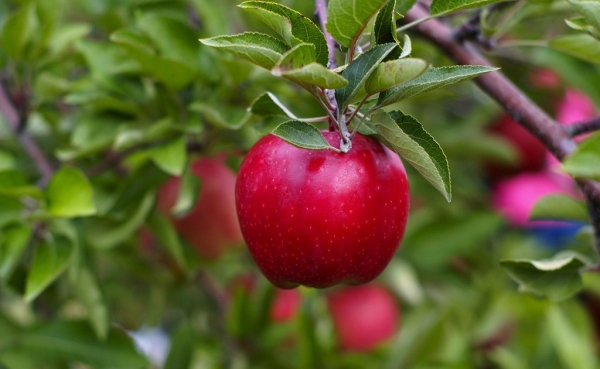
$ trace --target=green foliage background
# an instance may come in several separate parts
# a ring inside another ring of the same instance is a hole
[[[0,79],[19,107],[26,129],[55,166],[53,178],[42,178],[7,123],[0,118],[0,368],[144,368],[153,365],[135,349],[125,331],[160,326],[171,338],[172,346],[164,368],[557,368],[576,369],[599,368],[596,335],[592,317],[600,313],[584,302],[600,291],[600,279],[595,273],[563,270],[584,291],[560,303],[519,291],[518,286],[501,270],[500,259],[547,259],[556,253],[527,232],[509,227],[490,207],[490,192],[481,164],[491,158],[510,160],[511,148],[486,134],[484,128],[500,113],[498,106],[471,83],[460,84],[398,103],[395,107],[417,118],[438,141],[449,159],[454,199],[449,203],[413,169],[408,168],[413,206],[404,242],[379,281],[395,293],[403,318],[394,339],[369,354],[340,353],[322,291],[301,288],[303,302],[299,314],[290,322],[274,324],[267,317],[274,289],[261,277],[255,297],[239,294],[223,299],[233,278],[243,274],[260,275],[245,248],[236,248],[214,263],[199,258],[155,209],[156,190],[170,175],[188,175],[188,163],[196,157],[227,153],[227,163],[235,171],[253,143],[284,120],[247,114],[247,109],[260,94],[271,92],[293,111],[307,117],[324,115],[319,106],[306,91],[251,64],[201,44],[197,39],[248,31],[271,32],[264,24],[235,7],[238,1],[178,0],[93,1],[89,0],[5,0],[0,3]],[[556,71],[566,83],[583,91],[600,104],[600,74],[590,55],[577,55],[581,50],[506,47],[489,55],[505,74],[552,114],[554,92],[533,88],[526,79],[529,72],[545,66]],[[518,40],[545,39],[551,34],[574,35],[562,19],[578,15],[567,1],[521,1],[519,11],[488,19],[487,34],[507,33]],[[437,67],[452,65],[434,46],[414,37],[413,54]],[[588,231],[565,248],[597,261]],[[139,228],[149,226],[160,242],[150,254],[139,247]],[[315,5],[309,1],[292,0],[279,2],[312,18]],[[448,20],[458,25],[472,14],[467,11]],[[411,3],[399,1],[396,8],[402,12]]]

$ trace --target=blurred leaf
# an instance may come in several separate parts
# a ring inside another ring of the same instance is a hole
[[[119,195],[111,211],[114,213],[118,213],[124,210],[131,211],[131,206],[135,207],[142,203],[147,196],[149,192],[153,192],[157,189],[159,185],[166,181],[169,176],[163,171],[158,168],[151,162],[146,162],[129,175],[119,189]]]
[[[16,170],[6,170],[4,171],[0,171],[0,195],[10,196],[17,198],[24,196],[31,196],[37,198],[43,198],[43,193],[39,188],[30,184],[26,177],[20,172]]]
[[[600,41],[587,34],[579,33],[580,34],[558,36],[549,42],[549,46],[555,49],[595,64],[600,66]]]
[[[55,321],[19,335],[17,344],[9,350],[30,356],[33,360],[38,362],[37,368],[42,367],[50,360],[60,359],[65,360],[74,360],[85,363],[96,369],[112,369],[116,368],[131,369],[140,369],[148,367],[148,362],[135,348],[130,338],[120,328],[112,328],[106,341],[99,341],[86,323],[78,322]]]
[[[572,17],[574,18],[565,19],[565,23],[573,29],[580,31],[586,32],[593,36],[594,38],[599,39],[600,35],[599,31],[588,23],[583,17]]]
[[[600,2],[591,0],[568,0],[569,3],[575,8],[577,12],[581,14],[589,24],[593,26],[596,30],[600,32]]]
[[[345,86],[349,83],[345,78],[321,65],[317,63],[311,63],[300,68],[291,70],[281,71],[277,69],[273,70],[273,75],[282,76],[302,85],[306,83],[327,89],[337,89]]]
[[[424,130],[422,126],[417,120],[398,111],[388,113],[383,111],[379,111],[371,116],[371,126],[376,129],[380,136],[384,138],[387,145],[420,172],[446,199],[449,203],[451,200],[451,184],[450,173],[447,159],[440,146],[431,135]]]
[[[146,223],[148,227],[160,242],[160,244],[164,246],[169,254],[177,263],[181,267],[185,270],[186,266],[183,251],[183,249],[176,230],[173,227],[169,220],[165,217],[156,209],[155,209],[149,213]]]
[[[340,45],[346,48],[351,47],[362,33],[372,17],[386,4],[387,0],[357,0],[353,1],[337,0],[331,0],[328,5],[326,29]]]
[[[62,24],[56,29],[49,42],[49,47],[53,54],[57,55],[64,52],[66,50],[73,44],[82,39],[90,33],[92,28],[90,24],[80,23],[68,23],[66,24]]]
[[[48,202],[48,212],[52,215],[58,217],[73,217],[95,215],[96,209],[93,200],[93,191],[90,182],[80,170],[72,167],[62,167],[59,171],[54,174],[48,186],[46,194]]]
[[[85,231],[85,235],[87,242],[95,247],[103,249],[109,248],[117,246],[133,235],[144,221],[148,215],[154,204],[155,195],[151,192],[145,192],[140,200],[139,204],[132,204],[128,210],[122,216],[115,219],[108,218],[90,219],[86,224]]]
[[[120,46],[107,42],[84,40],[80,40],[76,45],[77,50],[82,53],[90,69],[92,76],[97,79],[103,80],[115,74],[130,73],[139,70],[138,66],[124,50]]]
[[[0,172],[9,170],[14,169],[16,169],[16,163],[15,159],[10,153],[3,151],[0,150]]]
[[[165,363],[162,369],[189,369],[191,366],[194,346],[193,333],[187,322],[180,325],[174,334],[172,340],[169,353]]]
[[[530,216],[530,219],[534,220],[539,219],[568,220],[574,220],[588,223],[589,219],[585,203],[577,200],[567,195],[548,195],[538,200],[535,204]]]
[[[142,36],[128,29],[121,29],[111,34],[110,40],[122,46],[127,52],[141,67],[155,78],[173,89],[180,89],[192,82],[196,76],[195,70],[187,64],[175,59],[164,56],[159,56],[155,51]]]
[[[186,140],[184,136],[182,136],[165,144],[151,148],[149,151],[150,156],[156,165],[167,173],[173,175],[180,176],[184,172],[187,159],[187,155]]]
[[[459,82],[474,78],[482,74],[492,72],[499,68],[484,66],[470,66],[452,66],[448,67],[430,68],[419,77],[395,88],[381,92],[376,106],[381,107],[413,97],[421,94],[452,85]]]
[[[0,212],[0,226],[3,226],[8,223],[17,222],[21,222],[23,218],[24,205],[21,203],[20,199],[15,198],[11,196],[0,195],[0,209],[3,209]]]
[[[403,15],[407,13],[412,7],[416,2],[418,0],[398,0],[397,2],[396,9],[399,13]]]
[[[189,110],[201,113],[205,117],[208,122],[217,127],[224,128],[231,130],[237,130],[244,126],[250,120],[251,116],[248,111],[232,107],[223,107],[221,108],[217,105],[198,101],[193,103],[189,106]]]
[[[358,93],[365,82],[387,55],[394,50],[398,45],[393,43],[375,46],[367,51],[358,58],[349,63],[342,73],[342,77],[348,80],[348,84],[342,88],[335,91],[335,94],[338,105],[338,111],[343,111],[348,104],[351,103],[352,98]]]
[[[549,259],[537,260],[516,259],[512,260],[501,260],[500,264],[504,271],[514,280],[518,282],[523,290],[529,292],[546,297],[553,301],[562,301],[572,296],[583,288],[580,274],[580,270],[590,262],[576,252],[564,251]]]
[[[461,10],[481,7],[500,2],[507,1],[509,0],[433,0],[430,9],[430,14],[433,15],[439,16]]]
[[[365,91],[370,95],[393,88],[416,78],[426,71],[428,67],[428,64],[425,60],[413,58],[406,58],[402,59],[391,60],[380,64],[377,67],[365,82]]]
[[[279,125],[272,133],[274,135],[279,137],[289,143],[300,148],[316,150],[333,148],[327,141],[319,130],[314,126],[304,122],[298,121],[288,121]]]
[[[18,59],[22,57],[23,50],[28,42],[32,40],[36,31],[38,30],[39,24],[36,14],[36,9],[34,3],[23,7],[22,9],[3,20],[3,26],[1,31],[0,44],[4,52],[10,57],[14,59]]]
[[[324,36],[319,27],[308,18],[297,11],[276,3],[260,1],[246,1],[238,6],[252,13],[264,21],[283,37],[289,46],[295,46],[302,42],[306,43],[313,44],[316,50],[316,61],[326,67],[328,60],[328,47]],[[284,21],[280,18],[283,17]]]
[[[286,44],[271,36],[264,34],[252,32],[246,32],[241,34],[229,36],[220,36],[199,40],[205,45],[217,48],[235,55],[251,62],[257,65],[269,70],[273,68],[282,56],[289,48]]]
[[[171,210],[172,214],[177,217],[182,217],[192,210],[198,198],[202,184],[198,176],[194,174],[189,166],[184,172],[180,180],[178,196],[175,204]]]
[[[11,227],[0,233],[0,280],[7,280],[18,263],[32,236],[32,229],[29,227],[19,226],[17,227]]]
[[[32,262],[30,266],[26,284],[25,299],[29,302],[33,301],[43,290],[62,274],[71,262],[75,251],[75,246],[64,238],[60,237],[43,242],[37,245],[35,251]]]
[[[249,109],[251,113],[261,116],[286,116],[293,119],[297,118],[279,101],[275,95],[269,92],[266,92],[255,99]]]
[[[600,158],[600,133],[595,133],[581,142],[580,142],[575,151],[565,158],[562,164],[562,169],[569,174],[575,177],[591,178],[592,179],[600,180],[600,169],[598,165]]]
[[[87,311],[88,318],[98,339],[103,340],[107,339],[109,328],[109,322],[108,311],[103,299],[102,293],[95,276],[86,268],[84,268],[70,278],[75,293],[77,297],[83,304]]]
[[[547,311],[546,316],[550,338],[554,345],[559,358],[565,367],[571,369],[593,369],[597,368],[598,363],[595,353],[594,342],[590,335],[582,334],[581,329],[575,325],[570,317],[566,315],[559,305],[550,305]]]

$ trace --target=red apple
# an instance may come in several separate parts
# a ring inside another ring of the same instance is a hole
[[[236,200],[241,229],[252,256],[263,274],[277,287],[288,289],[301,285],[323,288],[342,283],[355,285],[367,283],[379,275],[389,262],[397,248],[403,235],[408,215],[409,199],[409,187],[404,167],[399,157],[375,139],[357,135],[353,139],[353,148],[346,154],[328,150],[309,150],[296,147],[273,135],[267,135],[257,142],[247,155],[241,166],[236,187]],[[339,145],[340,138],[337,132],[322,132],[331,145]]]
[[[507,115],[503,115],[489,128],[489,132],[504,140],[512,146],[518,157],[517,162],[512,164],[490,163],[486,163],[486,171],[489,177],[494,179],[503,178],[523,172],[528,172],[540,170],[545,166],[546,152],[545,146],[533,135]]]
[[[202,158],[195,161],[192,165],[191,170],[201,180],[201,189],[196,204],[185,216],[178,218],[171,214],[171,210],[175,203],[179,194],[180,178],[173,177],[161,187],[158,197],[158,207],[164,215],[170,218],[179,233],[189,244],[193,246],[200,256],[207,259],[217,259],[226,248],[241,243],[242,237],[235,209],[235,189],[236,175],[221,160],[213,158]]]
[[[370,284],[356,287],[345,287],[328,294],[327,300],[340,348],[346,351],[368,351],[391,338],[398,331],[400,320],[400,309],[391,293],[379,285]]]

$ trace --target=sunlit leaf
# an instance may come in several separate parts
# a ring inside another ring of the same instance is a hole
[[[281,138],[292,145],[307,149],[315,150],[332,148],[332,147],[317,128],[310,124],[299,121],[289,121],[279,125],[272,133],[273,134]]]
[[[89,181],[83,173],[78,169],[70,167],[64,167],[55,173],[50,182],[47,189],[48,211],[51,215],[59,217],[67,217],[88,216],[96,213],[96,208],[93,199],[93,190]]]
[[[386,4],[387,0],[356,0],[352,1],[340,0],[331,0],[328,5],[327,14],[327,30],[343,47],[348,48],[355,43],[356,39],[360,36],[371,18]]]

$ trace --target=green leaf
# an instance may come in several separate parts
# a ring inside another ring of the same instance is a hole
[[[90,219],[85,225],[85,236],[88,243],[96,248],[105,249],[116,247],[134,234],[144,222],[152,208],[154,204],[155,194],[150,191],[142,194],[139,204],[134,204],[124,211],[122,216],[114,218],[108,218]]]
[[[549,335],[558,356],[565,368],[572,369],[596,369],[598,362],[595,353],[594,339],[591,334],[585,334],[580,327],[576,325],[572,316],[564,311],[563,305],[554,304],[549,306],[546,314],[546,318]]]
[[[397,2],[396,9],[399,13],[403,15],[407,13],[413,6],[415,4],[417,0],[398,0]]]
[[[567,0],[576,10],[579,13],[583,16],[586,21],[598,31],[600,32],[600,2],[596,0]]]
[[[402,59],[396,59],[381,63],[377,67],[365,82],[365,89],[368,95],[372,95],[379,92],[393,88],[416,78],[425,72],[428,67],[428,63],[422,59],[412,58],[406,58]]]
[[[83,304],[87,311],[88,319],[92,326],[97,337],[101,340],[105,340],[108,336],[109,326],[108,310],[103,300],[102,293],[94,275],[88,269],[83,268],[71,278],[71,283],[76,296]]]
[[[373,45],[377,45],[389,43],[399,43],[396,31],[395,10],[396,0],[389,0],[386,4],[379,12],[377,15],[372,33],[375,41]],[[396,59],[399,54],[399,49],[395,57],[390,57],[390,59]]]
[[[514,280],[519,283],[522,290],[546,297],[553,301],[561,301],[569,298],[582,289],[582,282],[579,270],[589,263],[584,257],[577,253],[569,251],[564,251],[549,259],[538,260],[516,259],[509,259],[501,260],[500,264],[504,271]]]
[[[193,209],[199,195],[201,188],[201,183],[199,179],[192,171],[189,166],[181,178],[178,195],[176,202],[171,210],[172,214],[177,217],[181,217],[187,214],[191,210]]]
[[[577,200],[567,195],[549,195],[542,198],[536,202],[530,216],[531,220],[546,219],[588,222],[589,220],[588,214],[585,203]]]
[[[140,67],[151,75],[155,79],[176,90],[180,89],[191,83],[196,77],[197,73],[189,64],[166,56],[157,55],[157,53],[140,34],[128,29],[123,29],[115,32],[110,35],[110,40],[120,45],[126,50],[130,57],[138,63]]]
[[[450,173],[447,159],[440,146],[431,135],[425,131],[420,123],[414,117],[405,115],[398,111],[389,113],[382,111],[378,111],[371,116],[371,126],[376,129],[379,134],[384,140],[389,147],[407,161],[429,181],[445,198],[449,203],[451,200],[451,186]]]
[[[395,103],[421,94],[452,85],[462,81],[474,78],[482,74],[494,71],[499,68],[484,66],[451,66],[449,67],[429,68],[427,71],[417,78],[405,84],[387,91],[383,91],[379,96],[377,106],[381,107]]]
[[[296,119],[295,115],[290,112],[277,98],[275,95],[269,92],[266,92],[255,99],[249,109],[249,111],[253,114],[266,117],[271,116],[286,116],[293,119]]]
[[[562,164],[562,169],[569,174],[578,178],[588,178],[600,180],[600,168],[598,165],[600,158],[600,133],[598,132],[581,141],[575,151],[565,158]]]
[[[314,44],[316,51],[316,61],[325,67],[328,62],[328,47],[324,35],[318,26],[305,16],[297,11],[273,2],[253,1],[246,1],[238,6],[258,16],[282,36],[289,46],[295,46],[299,43],[305,43]],[[287,22],[282,22],[280,17],[284,17]]]
[[[61,321],[56,320],[50,323],[23,334],[19,345],[25,352],[34,353],[42,360],[55,359],[83,362],[96,369],[109,369],[118,368],[139,369],[148,368],[149,363],[136,349],[131,338],[120,328],[111,328],[108,337],[105,341],[98,340],[86,322]],[[43,367],[47,365],[42,361],[37,367]]]
[[[35,12],[35,5],[30,5],[24,7],[19,11],[4,19],[0,37],[0,46],[7,55],[14,59],[18,59],[22,57],[22,53],[28,42],[34,38],[39,25]]]
[[[157,166],[169,174],[178,176],[182,174],[185,169],[187,158],[186,140],[184,136],[182,136],[166,144],[149,149],[149,155]]]
[[[201,113],[208,122],[217,127],[233,130],[238,130],[250,120],[251,116],[246,110],[238,109],[230,106],[219,108],[213,104],[201,102],[193,102],[189,107],[189,110]]]
[[[0,234],[0,280],[5,280],[9,277],[19,261],[32,236],[32,231],[31,227],[10,227]]]
[[[178,264],[180,266],[185,269],[186,265],[182,246],[178,236],[177,232],[167,218],[162,215],[157,209],[154,209],[149,215],[146,222],[147,226],[160,242],[161,245],[164,245],[169,254]]]
[[[33,301],[43,290],[62,274],[71,262],[75,251],[75,246],[65,238],[61,237],[57,237],[50,241],[43,242],[37,245],[35,251],[32,262],[30,266],[26,284],[25,299],[29,302]]]
[[[17,198],[24,196],[31,196],[37,198],[43,198],[43,193],[39,188],[33,185],[31,185],[24,174],[16,170],[6,170],[0,172],[0,195],[9,196]]]
[[[348,80],[348,84],[342,88],[336,90],[335,94],[338,105],[338,110],[343,111],[348,104],[351,103],[351,99],[358,93],[365,82],[385,57],[398,46],[394,43],[388,43],[390,44],[378,45],[370,49],[359,57],[349,63],[342,73],[342,77]]]
[[[5,151],[0,151],[0,171],[4,171],[14,169],[16,169],[16,161],[13,155]]]
[[[169,353],[164,366],[163,369],[189,369],[191,366],[194,349],[193,341],[194,342],[193,332],[188,322],[180,325],[173,337]]]
[[[300,68],[286,71],[282,71],[274,70],[272,74],[281,76],[289,79],[300,84],[300,85],[307,84],[314,85],[322,88],[331,89],[336,89],[341,88],[347,85],[348,81],[342,76],[317,63],[312,63]]]
[[[587,34],[579,33],[580,34],[568,35],[564,35],[553,39],[549,42],[549,46],[555,49],[566,53],[600,66],[600,41]]]
[[[102,81],[111,76],[119,74],[135,72],[139,70],[139,66],[128,54],[122,47],[113,43],[107,42],[84,40],[80,40],[76,45],[76,49],[82,54],[93,77],[98,80]]]
[[[289,48],[286,44],[271,36],[265,34],[250,32],[246,32],[241,34],[228,36],[221,36],[205,39],[199,41],[208,46],[214,47],[235,55],[251,62],[266,69],[270,70],[275,66],[282,56]]]
[[[74,217],[95,215],[96,209],[93,199],[93,192],[91,184],[84,174],[78,169],[70,167],[64,167],[55,173],[50,182],[47,189],[46,195],[48,203],[48,212],[52,215],[58,217]]]
[[[430,14],[432,15],[439,16],[454,12],[461,10],[468,9],[477,8],[496,3],[500,2],[509,1],[507,0],[433,0],[430,9]]]
[[[324,149],[334,149],[327,141],[319,130],[314,126],[304,122],[298,121],[288,121],[279,125],[272,133],[289,143],[295,146],[302,148],[315,150]]]
[[[588,33],[597,39],[600,39],[600,33],[597,29],[592,26],[582,17],[572,17],[574,18],[565,19],[565,23],[572,29]]]
[[[326,29],[340,45],[346,48],[353,46],[362,33],[372,17],[387,3],[387,0],[356,0],[352,1],[342,0],[331,0],[328,5]]]
[[[293,47],[284,54],[282,56],[275,66],[272,71],[273,74],[277,75],[284,71],[293,69],[297,69],[309,64],[315,62],[316,59],[315,48],[313,44],[299,43]]]

